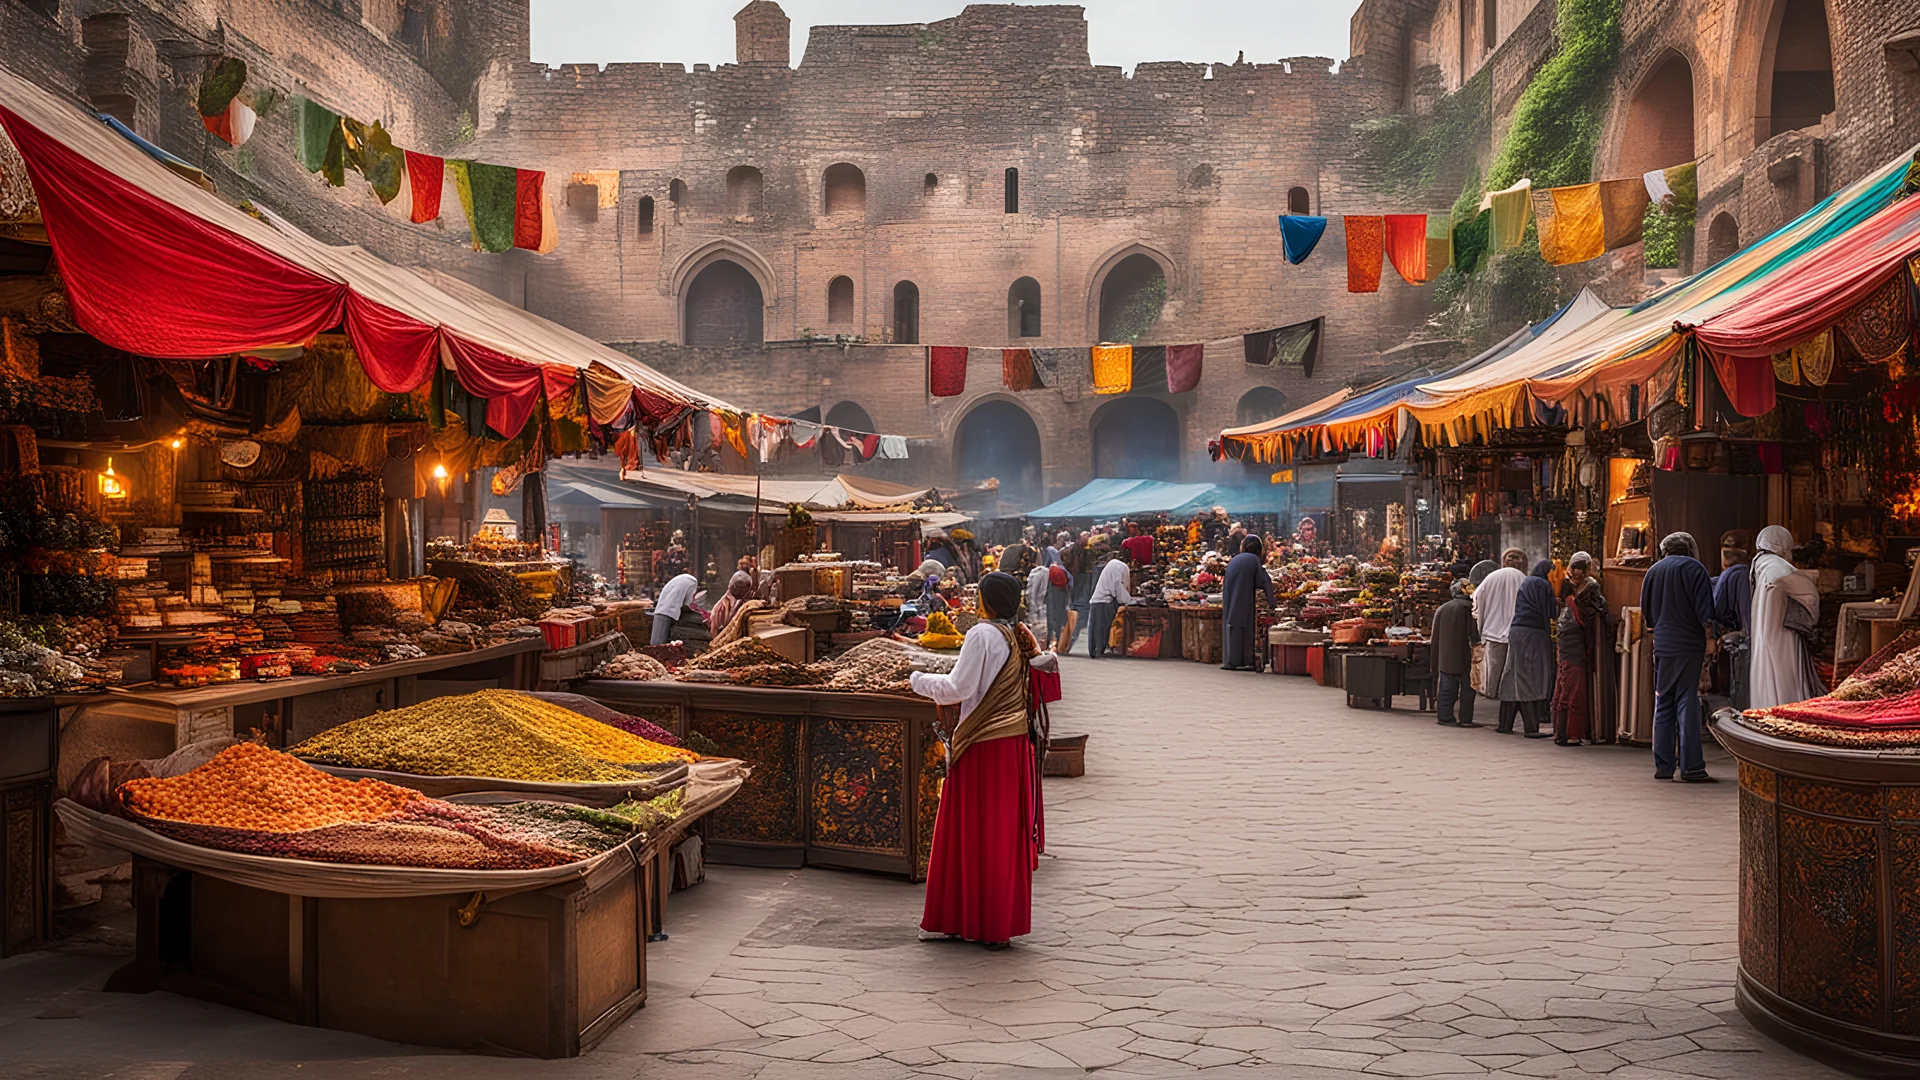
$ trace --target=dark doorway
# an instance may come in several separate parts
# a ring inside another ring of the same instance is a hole
[[[919,311],[920,295],[916,284],[911,281],[900,281],[894,288],[893,327],[893,339],[896,343],[909,344],[919,344]]]
[[[1236,426],[1245,426],[1269,421],[1284,415],[1287,410],[1287,397],[1281,390],[1266,385],[1251,389],[1241,396],[1236,407]]]
[[[722,259],[707,266],[698,273],[688,288],[685,304],[685,342],[693,346],[757,345],[763,342],[764,301],[758,282],[744,267],[730,260]]]
[[[1835,111],[1835,87],[1829,29],[1823,0],[1786,0],[1775,35],[1771,81],[1770,124],[1760,141],[1785,132],[1818,125],[1825,114]]]
[[[829,409],[824,418],[824,424],[850,430],[873,434],[878,433],[873,421],[867,411],[856,402],[842,401]]]
[[[1155,398],[1129,396],[1106,405],[1095,415],[1092,438],[1093,470],[1095,478],[1117,478],[1171,480],[1178,479],[1182,471],[1179,418],[1172,406]]]
[[[1010,286],[1008,297],[1008,334],[1010,338],[1037,338],[1042,336],[1041,287],[1033,277],[1021,277]]]
[[[966,485],[990,478],[999,479],[1001,504],[1024,508],[1036,507],[1044,500],[1041,441],[1035,422],[1025,410],[1008,401],[990,401],[969,412],[955,431],[956,483]]]
[[[1309,215],[1311,211],[1309,193],[1305,187],[1295,186],[1290,189],[1288,195],[1288,212],[1292,215]]]
[[[1710,224],[1708,238],[1708,266],[1719,263],[1739,250],[1740,245],[1738,224],[1730,214],[1724,212],[1717,215]]]
[[[1135,342],[1158,322],[1167,296],[1166,280],[1159,263],[1148,255],[1137,253],[1126,257],[1108,273],[1101,287],[1099,320],[1100,340],[1110,342]]]

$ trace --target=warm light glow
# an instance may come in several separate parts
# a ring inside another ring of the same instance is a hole
[[[106,469],[98,477],[99,492],[108,499],[125,499],[129,492],[119,478],[115,475],[111,457],[108,457]]]
[[[183,448],[184,444],[184,440],[178,437],[174,437],[169,443],[170,448],[177,451]]]
[[[437,464],[433,467],[432,474],[435,479],[443,480],[448,478],[449,474],[444,464]]]

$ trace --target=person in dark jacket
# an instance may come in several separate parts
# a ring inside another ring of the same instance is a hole
[[[1721,540],[1721,572],[1713,581],[1715,620],[1719,627],[1721,652],[1726,664],[1726,682],[1732,707],[1745,710],[1750,704],[1750,661],[1748,625],[1753,599],[1753,580],[1746,534],[1739,532],[1728,532]]]
[[[1516,595],[1513,615],[1508,630],[1508,655],[1502,674],[1499,696],[1503,704],[1503,732],[1511,732],[1511,722],[1504,707],[1507,703],[1515,703],[1527,738],[1548,738],[1549,732],[1541,730],[1553,689],[1555,664],[1550,629],[1558,606],[1550,583],[1551,561],[1540,560],[1521,584]]]
[[[1484,726],[1473,720],[1476,694],[1468,678],[1472,662],[1472,646],[1478,642],[1479,634],[1465,580],[1459,580],[1451,585],[1451,599],[1437,609],[1433,616],[1431,653],[1439,682],[1437,712],[1439,725],[1471,728]],[[1456,701],[1460,704],[1457,719],[1455,709]]]
[[[1264,565],[1264,546],[1258,538],[1248,537],[1241,543],[1241,551],[1230,560],[1223,575],[1223,670],[1260,670],[1258,650],[1255,640],[1256,618],[1256,594],[1264,591],[1270,608],[1274,602],[1273,582]]]
[[[1709,574],[1697,556],[1697,546],[1690,534],[1675,531],[1661,541],[1662,558],[1651,567],[1643,579],[1641,606],[1644,620],[1653,632],[1655,688],[1653,742],[1656,780],[1672,780],[1677,767],[1683,782],[1713,782],[1704,765],[1698,680],[1707,653],[1708,629],[1717,619]]]

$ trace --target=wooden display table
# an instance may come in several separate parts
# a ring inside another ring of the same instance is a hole
[[[918,881],[924,878],[944,770],[944,753],[932,730],[937,706],[924,698],[680,682],[589,680],[575,686],[575,691],[621,712],[645,718],[683,737],[696,733],[718,746],[718,753],[747,762],[754,770],[736,797],[709,815],[704,851],[711,862],[780,867],[823,866],[883,872]]]
[[[1122,636],[1119,652],[1125,656],[1139,658],[1179,658],[1182,654],[1182,621],[1179,612],[1174,608],[1148,605],[1128,605],[1120,608],[1118,619]]]
[[[1179,612],[1182,644],[1181,654],[1186,660],[1217,665],[1222,661],[1222,608],[1211,605],[1179,605],[1175,609]]]
[[[1761,1030],[1821,1058],[1834,1059],[1857,1071],[1906,1076],[1920,1075],[1920,754],[1820,746],[1775,738],[1746,727],[1727,709],[1712,721],[1713,735],[1739,760],[1740,844],[1739,971],[1735,997],[1742,1012]]]

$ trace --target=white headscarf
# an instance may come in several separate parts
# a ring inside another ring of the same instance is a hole
[[[1791,559],[1794,543],[1793,534],[1783,526],[1774,525],[1762,529],[1756,538],[1755,545],[1757,550],[1769,552],[1782,558]]]
[[[1770,526],[1760,532],[1755,542],[1757,552],[1752,565],[1753,586],[1749,630],[1749,687],[1751,708],[1761,709],[1796,702],[1825,692],[1811,673],[1802,638],[1785,627],[1789,605],[1798,605],[1817,618],[1820,600],[1815,584],[1794,568],[1790,558],[1794,543],[1791,531],[1779,526]]]

